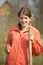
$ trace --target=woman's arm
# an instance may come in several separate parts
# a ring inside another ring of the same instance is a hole
[[[4,50],[6,53],[10,53],[11,47],[11,32],[8,32],[8,36],[6,44]]]
[[[37,56],[41,54],[39,53],[41,53],[43,49],[42,48],[42,43],[40,37],[40,33],[38,32],[36,32],[34,36],[34,40],[32,46],[32,51],[33,55]]]

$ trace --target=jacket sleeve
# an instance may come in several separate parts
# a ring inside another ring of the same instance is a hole
[[[7,54],[9,51],[10,51],[12,43],[11,40],[11,32],[8,32],[8,35],[6,43],[4,50]]]
[[[33,44],[32,47],[32,54],[36,56],[40,55],[40,53],[41,53],[43,49],[42,48],[42,43],[40,37],[40,35],[39,31],[35,33],[34,38]]]
[[[12,41],[11,36],[11,30],[10,32],[9,30],[7,39],[6,44],[9,44],[11,47],[12,42],[11,39]]]

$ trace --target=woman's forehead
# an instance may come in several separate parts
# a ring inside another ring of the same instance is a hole
[[[27,15],[21,14],[20,17],[29,18]]]

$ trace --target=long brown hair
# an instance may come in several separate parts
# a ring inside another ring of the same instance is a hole
[[[20,17],[21,14],[23,14],[29,17],[29,19],[32,15],[31,14],[31,10],[30,9],[26,7],[22,7],[18,13],[18,17]]]

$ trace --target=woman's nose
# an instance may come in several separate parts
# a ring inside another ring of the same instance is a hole
[[[22,19],[23,22],[25,22],[25,19]]]

